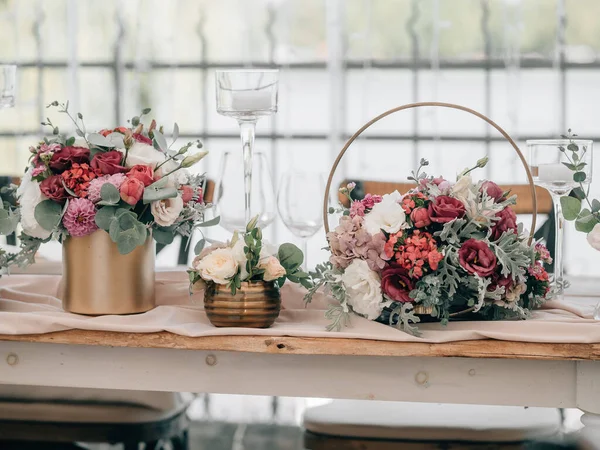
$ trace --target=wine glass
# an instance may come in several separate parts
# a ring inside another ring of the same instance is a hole
[[[244,191],[245,185],[242,175],[245,169],[245,161],[240,153],[228,151],[224,153],[221,159],[221,165],[219,175],[215,189],[215,202],[216,214],[220,215],[220,224],[231,233],[245,230],[248,221],[246,216]],[[265,154],[257,150],[254,156],[252,169],[256,176],[252,179],[251,189],[254,193],[250,205],[251,217],[259,215],[258,226],[264,229],[273,222],[276,216],[275,207],[275,194],[271,175]]]
[[[216,90],[217,112],[222,115],[234,118],[238,121],[243,150],[244,166],[243,176],[244,182],[244,203],[245,219],[247,224],[251,218],[252,156],[254,144],[256,124],[259,118],[277,113],[278,89],[278,70],[217,70],[216,75]]]
[[[16,65],[0,65],[0,109],[11,108],[15,106],[16,86]]]
[[[304,256],[303,270],[307,270],[307,247],[308,239],[317,233],[323,225],[322,206],[322,201],[325,190],[325,183],[322,174],[291,170],[284,173],[279,189],[277,202],[279,212],[283,222],[290,232],[301,239]]]
[[[575,188],[585,189],[592,179],[592,159],[593,141],[589,140],[572,139],[544,140],[527,140],[528,154],[528,162],[535,184],[548,190],[552,198],[555,216],[555,245],[553,286],[556,298],[562,300],[564,296],[564,291],[569,285],[568,281],[564,279],[563,270],[563,246],[564,218],[559,197],[569,194]],[[576,172],[571,169],[577,168]]]

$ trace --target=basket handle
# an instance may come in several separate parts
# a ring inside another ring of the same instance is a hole
[[[323,215],[324,227],[327,234],[330,230],[328,221],[329,193],[335,172],[342,158],[352,143],[367,129],[372,125],[387,116],[400,111],[421,107],[440,107],[465,111],[483,120],[493,127],[509,142],[516,152],[520,159],[525,169],[530,187],[533,204],[533,212],[529,238],[528,243],[532,244],[537,218],[537,200],[534,182],[531,172],[523,154],[514,141],[505,130],[486,116],[470,108],[460,105],[450,103],[436,102],[419,102],[415,103],[407,104],[389,110],[381,114],[365,124],[347,141],[334,162],[326,186],[323,204]]]

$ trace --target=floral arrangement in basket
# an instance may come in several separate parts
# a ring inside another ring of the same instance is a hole
[[[131,119],[130,126],[102,130],[97,133],[87,133],[82,114],[73,117],[68,110],[68,103],[60,104],[55,101],[47,107],[58,107],[58,111],[67,115],[75,125],[77,137],[63,135],[49,118],[41,124],[51,128],[53,136],[45,138],[30,148],[31,156],[20,186],[2,191],[5,201],[0,201],[0,232],[7,234],[15,230],[18,223],[22,226],[20,253],[0,253],[0,268],[14,264],[25,265],[31,262],[41,243],[54,239],[62,242],[65,238],[86,236],[100,229],[107,231],[122,255],[145,243],[150,233],[157,242],[165,244],[172,242],[176,234],[189,236],[195,227],[217,224],[218,219],[203,223],[206,207],[203,197],[205,176],[191,174],[188,169],[207,155],[206,151],[191,152],[192,147],[202,148],[200,141],[190,142],[175,151],[167,143],[161,126],[158,130],[154,119],[146,128],[141,121],[141,117],[150,113],[149,108]],[[17,207],[12,207],[6,199],[16,189]],[[176,123],[173,132],[173,143],[178,137],[178,127]]]
[[[303,271],[301,267],[304,260],[304,255],[298,247],[290,243],[285,243],[276,248],[263,239],[262,232],[257,225],[258,217],[254,217],[248,224],[244,233],[236,232],[228,243],[216,243],[204,249],[204,240],[199,241],[195,249],[197,255],[192,264],[192,269],[188,270],[190,282],[190,292],[201,289],[209,290],[216,285],[228,286],[233,296],[242,288],[242,282],[256,283],[261,282],[273,283],[278,287],[282,287],[286,280],[309,287],[309,274]]]
[[[473,182],[470,173],[477,168],[484,167],[488,160],[484,157],[474,168],[464,170],[453,183],[441,177],[428,177],[422,170],[429,163],[423,159],[418,169],[409,179],[416,183],[416,187],[403,195],[397,192],[381,196],[367,194],[361,201],[352,197],[355,185],[351,183],[339,191],[350,200],[350,208],[330,209],[330,213],[343,212],[337,228],[327,234],[331,256],[329,262],[319,265],[311,275],[312,286],[304,299],[309,303],[317,289],[324,286],[335,301],[326,316],[333,321],[329,329],[339,329],[348,323],[351,312],[367,318],[389,324],[416,335],[419,330],[413,325],[421,320],[420,316],[429,315],[446,323],[454,313],[473,313],[484,319],[525,318],[548,298],[550,290],[549,279],[542,263],[551,261],[548,250],[540,243],[530,244],[511,207],[517,198],[502,190],[492,181]]]

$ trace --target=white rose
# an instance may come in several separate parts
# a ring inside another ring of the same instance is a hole
[[[213,251],[204,258],[196,262],[194,268],[205,281],[212,281],[218,284],[228,284],[230,278],[236,274],[238,269],[238,264],[230,248],[222,248]]]
[[[365,316],[370,320],[375,320],[381,313],[384,306],[381,288],[381,281],[378,274],[370,269],[366,261],[358,259],[355,259],[348,267],[342,276],[342,281],[345,287],[348,298],[347,302],[352,307],[354,311]]]
[[[588,243],[595,249],[600,251],[600,224],[596,224],[592,230],[588,233],[587,238]]]
[[[46,239],[51,235],[51,231],[46,230],[39,224],[35,218],[35,209],[38,204],[47,199],[41,192],[38,181],[31,180],[31,168],[25,174],[17,191],[17,197],[19,201],[21,218],[20,222],[23,229],[24,233],[32,237],[42,239]]]
[[[136,141],[129,149],[127,159],[125,163],[126,167],[132,167],[135,165],[145,165],[154,168],[166,159],[165,154],[157,150],[153,146]]]
[[[159,225],[165,227],[172,225],[178,218],[183,208],[183,201],[180,195],[177,195],[177,197],[160,200],[152,202],[151,207],[151,211],[155,221]]]
[[[281,264],[279,260],[274,256],[270,256],[259,263],[259,268],[265,270],[263,277],[264,281],[272,281],[276,280],[280,278],[286,274],[286,270]]]
[[[381,229],[389,233],[395,233],[406,226],[406,215],[401,205],[398,203],[403,197],[396,191],[392,193],[384,195],[382,201],[374,205],[373,209],[365,216],[364,223],[365,229],[372,235],[379,233]]]
[[[452,187],[450,192],[453,197],[461,201],[466,205],[469,200],[474,196],[472,189],[473,183],[470,175],[465,175],[460,178]]]
[[[232,253],[234,257],[239,265],[240,269],[240,280],[243,281],[249,276],[248,272],[246,269],[246,265],[247,259],[244,250],[245,244],[242,238],[239,238],[236,243],[232,248]]]

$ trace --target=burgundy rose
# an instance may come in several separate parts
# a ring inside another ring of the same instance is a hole
[[[404,268],[396,266],[389,266],[383,270],[382,275],[381,285],[383,293],[393,300],[401,302],[412,302],[413,300],[409,295],[410,291],[414,289],[414,283],[409,277],[407,272]]]
[[[488,291],[492,291],[499,287],[504,287],[506,293],[514,285],[512,277],[507,277],[499,274],[495,274],[492,278],[492,283],[488,287]]]
[[[410,217],[411,221],[413,222],[414,226],[418,228],[422,228],[426,227],[431,224],[431,221],[429,215],[428,209],[424,207],[417,207],[411,212]]]
[[[54,153],[49,163],[50,168],[55,172],[59,173],[70,168],[73,163],[83,164],[84,163],[88,163],[90,158],[90,153],[89,149],[81,147],[75,147],[63,147],[56,151]]]
[[[480,189],[481,192],[486,192],[489,197],[494,199],[497,203],[505,200],[504,193],[502,189],[495,183],[491,181],[485,181],[482,185]]]
[[[446,223],[458,218],[465,216],[465,208],[463,204],[460,200],[447,196],[442,195],[435,198],[435,200],[429,204],[428,210],[431,221],[438,223]]]
[[[149,137],[143,136],[144,135],[138,133],[134,133],[132,136],[134,140],[138,142],[143,143],[150,145],[152,145],[152,141]]]
[[[495,217],[498,218],[492,228],[491,240],[495,240],[499,239],[502,234],[506,231],[513,230],[516,234],[517,230],[517,219],[516,215],[510,206],[507,206],[506,208],[496,214]]]
[[[468,272],[482,277],[486,277],[493,274],[497,266],[497,260],[495,255],[486,243],[482,241],[474,239],[469,239],[463,243],[462,247],[458,250],[459,261],[460,265]]]
[[[61,175],[54,175],[47,178],[40,183],[40,189],[43,194],[50,199],[58,202],[62,202],[67,197],[67,193],[63,184],[63,179]]]
[[[123,157],[120,151],[115,150],[102,153],[97,153],[91,162],[91,166],[95,169],[100,171],[104,175],[112,175],[118,173],[124,173],[128,171],[128,169],[120,164]]]

